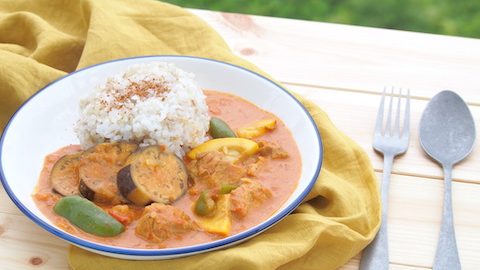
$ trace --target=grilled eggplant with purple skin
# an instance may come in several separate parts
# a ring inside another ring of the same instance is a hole
[[[172,153],[165,152],[161,146],[150,146],[140,150],[132,155],[126,166],[119,171],[117,177],[117,181],[118,189],[123,196],[136,205],[143,206],[155,202],[169,204],[173,202],[184,194],[187,188],[187,184],[188,176],[186,168],[182,160]]]
[[[117,173],[124,166],[127,159],[138,147],[136,144],[121,142],[118,143],[100,143],[85,151],[81,156],[79,162],[79,190],[81,195],[86,198],[97,203],[105,203],[115,205],[126,201],[119,192],[117,186]]]
[[[78,152],[78,153],[66,155],[59,159],[54,165],[50,174],[50,181],[52,185],[54,191],[64,196],[75,195],[79,195],[79,175],[78,171],[79,163],[79,159],[83,152]]]

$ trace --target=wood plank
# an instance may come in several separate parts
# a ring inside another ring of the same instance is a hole
[[[432,265],[440,228],[443,188],[442,182],[429,179],[400,175],[393,175],[390,190],[388,227],[389,231],[390,259],[392,263],[429,267]],[[480,249],[480,218],[477,213],[480,206],[479,194],[480,185],[476,184],[462,183],[453,183],[453,199],[454,221],[456,229],[457,242],[461,261],[464,269],[480,269],[480,258],[477,254]]]
[[[430,268],[432,264],[439,231],[442,201],[442,182],[430,179],[400,175],[393,175],[391,185],[388,223],[389,227],[390,259],[392,264],[400,265],[398,269],[404,269],[402,265]],[[60,256],[56,256],[52,254],[66,254],[66,244],[41,229],[23,216],[19,216],[17,210],[12,213],[0,213],[0,225],[4,231],[0,238],[0,253],[7,258],[15,258],[12,266],[19,262],[23,262],[34,256],[42,256],[46,258],[56,258],[51,262],[57,265]],[[456,230],[461,262],[465,269],[480,269],[480,257],[476,255],[480,249],[480,218],[477,213],[480,208],[480,185],[468,183],[453,182],[453,205]],[[14,209],[12,202],[4,200],[0,203],[12,205],[7,209]],[[40,255],[38,255],[39,247],[48,244]]]
[[[285,86],[291,90],[311,100],[321,107],[329,116],[334,124],[362,147],[369,155],[373,163],[375,169],[379,171],[383,170],[383,160],[382,156],[375,153],[372,147],[372,139],[376,116],[380,99],[379,95],[351,92],[336,91],[330,89],[307,87],[286,84]],[[421,115],[427,104],[426,100],[411,100],[410,145],[406,154],[397,158],[395,161],[393,169],[395,173],[437,178],[443,180],[443,173],[440,167],[426,155],[420,145],[418,137],[418,128]],[[480,143],[477,142],[470,156],[454,168],[453,176],[456,180],[480,183],[480,166]],[[476,106],[469,106],[475,121],[477,128],[480,128],[480,107]]]
[[[353,258],[347,263],[343,266],[337,269],[340,270],[358,270],[359,266],[360,258],[360,254]],[[390,263],[389,268],[391,270],[421,270],[432,269],[430,268],[421,267],[415,266],[398,264]]]
[[[10,199],[7,194],[2,184],[0,190],[0,213],[5,213],[15,215],[23,215],[23,214],[14,204]]]
[[[0,237],[0,258],[2,269],[6,270],[27,269],[38,269],[38,267],[45,269],[69,269],[67,260],[68,244],[52,236],[45,231],[34,225],[27,217],[0,213],[0,225],[4,230]],[[358,255],[339,269],[342,270],[354,270],[358,269],[360,255]],[[391,264],[389,269],[396,270],[404,270],[408,269],[415,270],[424,270],[425,268]]]
[[[441,90],[448,89],[455,90],[471,104],[480,104],[480,97],[478,88],[480,84],[480,40],[474,39],[354,26],[267,17],[215,12],[200,10],[190,10],[195,14],[201,17],[222,35],[234,52],[255,64],[278,80],[284,82],[371,92],[380,92],[384,86],[393,85],[412,88],[416,97],[429,98]]]
[[[37,226],[25,216],[21,216],[13,214],[0,213],[0,261],[1,269],[9,270],[20,269],[68,269],[67,256],[69,244],[51,235],[44,230]],[[8,202],[0,201],[3,204]]]
[[[390,264],[389,269],[392,270],[421,270],[432,269],[430,268],[419,267],[407,265],[394,264]],[[358,266],[355,267],[357,268],[351,268],[354,269],[358,269]]]
[[[411,88],[416,100],[412,102],[412,128],[417,127],[419,118],[427,99],[439,90],[448,88],[457,90],[471,105],[478,127],[480,112],[480,96],[475,93],[480,81],[478,76],[480,55],[478,40],[377,29],[252,16],[218,13],[194,10],[221,33],[236,53],[253,62],[279,80],[288,83],[290,88],[309,97],[327,111],[334,123],[367,150],[377,171],[381,171],[382,159],[371,150],[371,137],[379,96],[367,93],[378,93],[384,86],[393,84]],[[412,140],[408,154],[396,161],[391,185],[389,227],[391,269],[431,269],[438,234],[441,211],[442,182],[431,178],[441,178],[441,170],[428,159],[419,148],[416,134],[412,133]],[[31,222],[12,204],[2,187],[0,195],[0,258],[2,269],[34,269],[33,263],[40,262],[36,257],[40,258],[44,269],[68,269],[66,258],[68,244],[54,237]],[[480,260],[476,254],[480,248],[480,219],[477,213],[480,206],[480,196],[479,171],[473,164],[479,164],[478,144],[472,156],[466,161],[455,168],[453,185],[455,220],[461,260],[464,269],[480,269]],[[339,269],[358,269],[359,255]],[[425,176],[430,178],[412,177],[407,175]]]

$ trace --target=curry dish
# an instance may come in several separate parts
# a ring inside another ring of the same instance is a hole
[[[204,91],[210,116],[209,140],[188,151],[184,157],[180,157],[160,145],[142,146],[126,141],[99,143],[83,151],[79,145],[66,146],[47,156],[33,197],[41,212],[47,216],[51,222],[67,232],[87,240],[109,245],[134,248],[162,248],[186,246],[212,241],[236,234],[263,222],[281,207],[295,189],[301,173],[301,158],[295,142],[290,132],[279,118],[236,96],[215,91]]]

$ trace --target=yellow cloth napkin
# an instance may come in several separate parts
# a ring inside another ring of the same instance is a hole
[[[113,59],[142,55],[174,54],[198,56],[212,58],[242,66],[261,73],[258,68],[234,55],[220,36],[204,22],[184,9],[172,5],[154,1],[119,0],[115,1],[99,0],[54,1],[50,0],[2,0],[0,6],[0,124],[2,129],[16,108],[31,95],[47,83],[79,68]],[[335,128],[324,112],[313,104],[299,97],[316,121],[323,139],[325,155],[320,177],[305,202],[293,213],[269,230],[246,242],[231,248],[178,259],[158,261],[127,261],[102,256],[74,247],[70,249],[69,260],[71,268],[76,270],[107,269],[279,269],[334,269],[342,265],[359,252],[372,240],[380,222],[380,205],[375,176],[368,157],[356,144]]]

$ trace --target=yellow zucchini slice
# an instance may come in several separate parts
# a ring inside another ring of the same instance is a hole
[[[239,128],[236,133],[237,133],[238,137],[244,138],[251,139],[259,137],[276,128],[276,120],[272,118],[273,119],[264,119],[253,123],[245,127]]]
[[[216,207],[215,212],[213,215],[206,217],[201,217],[197,216],[197,222],[202,229],[210,233],[220,234],[218,235],[226,236],[230,235],[232,226],[231,215],[231,210],[230,212],[231,205],[230,194],[226,194],[224,195],[220,195],[216,203]]]
[[[219,138],[210,140],[196,147],[186,154],[191,159],[195,159],[205,153],[215,151],[223,152],[227,157],[231,157],[232,161],[238,160],[247,156],[255,154],[259,150],[258,144],[254,141],[248,139],[242,138]]]

